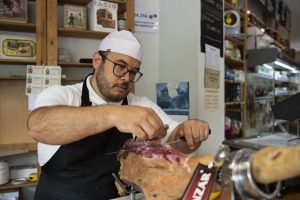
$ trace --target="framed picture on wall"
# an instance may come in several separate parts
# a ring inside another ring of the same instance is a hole
[[[27,0],[0,0],[0,20],[3,21],[9,21],[22,22],[27,23],[28,8],[27,4]]]
[[[73,5],[65,4],[64,7],[64,28],[67,29],[81,29],[85,30],[87,27],[87,21],[86,14],[87,16],[87,11],[86,7],[82,6]]]

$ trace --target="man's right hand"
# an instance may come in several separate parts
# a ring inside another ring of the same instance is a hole
[[[138,138],[142,140],[160,139],[166,136],[167,131],[164,127],[164,125],[162,121],[153,109],[134,105],[128,105],[126,106],[113,106],[112,110],[108,113],[108,117],[114,125],[120,132],[131,133]]]

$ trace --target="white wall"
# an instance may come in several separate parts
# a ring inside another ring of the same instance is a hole
[[[137,37],[141,38],[144,48],[144,54],[143,63],[141,67],[141,72],[144,74],[140,81],[136,83],[136,94],[142,96],[146,96],[152,100],[152,101],[156,102],[156,97],[155,88],[156,84],[159,80],[159,54],[160,56],[159,47],[159,33],[136,32]],[[135,8],[145,9],[151,11],[157,11],[159,14],[159,0],[135,0]]]
[[[145,51],[144,63],[142,67],[142,72],[146,74],[136,87],[136,93],[139,95],[146,95],[156,102],[155,84],[160,81],[189,81],[190,85],[190,118],[200,118],[209,122],[212,133],[208,140],[202,145],[197,154],[205,153],[209,152],[214,154],[217,150],[219,146],[224,139],[224,80],[223,82],[224,72],[223,59],[220,58],[221,68],[221,83],[219,93],[219,112],[205,112],[204,107],[204,54],[200,52],[200,1],[196,0],[187,2],[183,0],[165,0],[161,1],[155,0],[151,1],[141,0],[136,0],[136,7],[147,9],[160,9],[160,28],[159,33],[136,33],[143,40]]]

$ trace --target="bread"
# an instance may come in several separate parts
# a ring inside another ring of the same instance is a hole
[[[252,156],[251,161],[251,171],[255,180],[260,183],[267,184],[278,181],[298,176],[300,175],[300,145],[293,147],[267,147],[258,151]]]

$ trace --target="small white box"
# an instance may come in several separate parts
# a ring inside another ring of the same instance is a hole
[[[32,173],[37,173],[37,168],[33,166],[19,166],[15,167],[11,167],[10,170],[10,179],[19,179],[26,178]]]
[[[118,4],[116,3],[109,2],[97,0],[93,0],[87,5],[88,9],[88,18],[89,30],[105,32],[113,32],[111,31],[117,30],[117,18]]]

